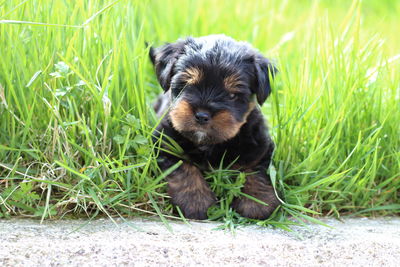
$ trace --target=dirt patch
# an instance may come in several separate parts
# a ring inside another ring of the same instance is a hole
[[[47,221],[42,224],[32,220],[0,220],[0,266],[115,266],[119,265],[140,266],[226,265],[311,266],[319,265],[330,266],[397,266],[400,258],[400,218],[384,218],[375,220],[363,219],[348,219],[344,223],[334,220],[324,220],[331,228],[315,225],[294,228],[295,234],[276,229],[271,229],[254,226],[240,228],[234,234],[214,229],[221,224],[215,223],[202,223],[194,222],[189,225],[182,223],[170,223],[174,232],[170,233],[162,223],[139,219],[126,221],[117,220],[117,225],[109,220],[95,220],[86,225],[87,221]]]

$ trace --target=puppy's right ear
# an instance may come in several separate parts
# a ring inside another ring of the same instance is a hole
[[[184,50],[184,42],[180,41],[175,43],[169,43],[157,48],[151,47],[149,51],[149,55],[152,62],[155,67],[156,74],[159,82],[164,91],[168,91],[170,87],[171,81],[174,74],[174,68],[175,64],[178,59],[182,54]]]

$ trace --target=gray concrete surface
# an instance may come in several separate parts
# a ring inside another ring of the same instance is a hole
[[[137,219],[126,222],[118,220],[116,225],[107,219],[97,220],[85,226],[85,221],[46,221],[42,224],[32,220],[0,220],[0,266],[204,266],[400,266],[400,218],[382,218],[373,220],[365,219],[347,219],[344,223],[331,219],[323,221],[335,228],[332,229],[317,225],[311,225],[294,229],[302,238],[285,231],[254,226],[241,228],[234,234],[214,229],[221,224],[193,222],[189,225],[182,223],[171,223],[173,233],[169,232],[161,222]]]

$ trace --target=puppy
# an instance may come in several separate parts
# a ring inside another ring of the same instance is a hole
[[[184,162],[173,172],[167,176],[169,194],[173,204],[178,206],[186,218],[199,219],[207,219],[207,209],[216,202],[216,198],[201,173],[211,166],[219,167],[222,159],[227,164],[235,162],[232,167],[247,173],[242,192],[260,200],[268,205],[261,204],[246,197],[239,197],[233,200],[232,206],[240,215],[255,219],[267,219],[280,204],[266,172],[269,166],[274,148],[274,144],[270,137],[261,112],[256,103],[262,105],[271,92],[270,79],[276,71],[273,65],[255,49],[245,42],[239,42],[223,35],[211,35],[206,37],[181,39],[174,43],[169,43],[157,48],[150,48],[150,55],[159,83],[166,93],[155,106],[158,116],[167,112],[158,126],[154,134],[156,140],[161,135],[166,135],[174,140],[184,150]],[[159,165],[162,170],[167,170],[181,159],[161,148],[159,155]]]

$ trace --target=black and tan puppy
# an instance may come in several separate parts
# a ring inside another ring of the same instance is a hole
[[[171,138],[182,147],[188,160],[167,177],[169,194],[173,204],[179,206],[187,218],[206,219],[208,208],[217,200],[201,173],[210,166],[219,166],[223,157],[225,163],[236,162],[232,167],[248,173],[242,192],[262,201],[269,205],[263,205],[245,197],[240,197],[234,200],[233,207],[242,216],[258,219],[267,219],[279,203],[266,171],[269,166],[274,148],[261,112],[257,106],[263,104],[271,92],[270,79],[276,71],[269,61],[247,43],[236,41],[224,35],[212,35],[203,37],[184,39],[150,50],[150,56],[155,68],[158,80],[166,93],[155,106],[158,115],[168,111],[157,128],[154,136],[160,136],[161,132]],[[161,150],[159,165],[162,170],[168,169],[181,159]]]

